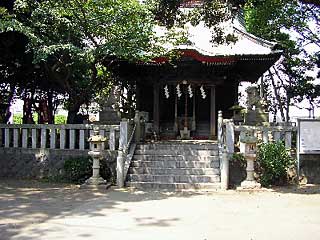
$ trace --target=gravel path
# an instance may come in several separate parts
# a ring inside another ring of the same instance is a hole
[[[33,181],[10,181],[1,179],[0,184],[0,240],[17,239],[21,240],[40,239],[46,240],[57,239],[115,239],[164,240],[173,239],[212,240],[217,239],[258,240],[263,239],[316,240],[320,239],[320,185],[295,188],[280,188],[255,192],[240,192],[234,191],[205,193],[191,192],[170,193],[166,192],[147,192],[127,190],[115,190],[93,191],[80,189],[74,185],[52,184]]]

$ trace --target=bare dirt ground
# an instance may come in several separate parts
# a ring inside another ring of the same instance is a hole
[[[182,192],[178,193],[162,192],[147,192],[124,189],[118,189],[96,191],[79,189],[77,185],[52,184],[35,181],[11,180],[0,179],[0,240],[13,239],[25,240],[36,239],[137,239],[141,240],[162,239],[188,239],[192,240],[231,239],[243,240],[282,239],[316,240],[320,239],[320,185],[314,185],[280,188],[255,192],[222,191],[206,193],[194,192]]]

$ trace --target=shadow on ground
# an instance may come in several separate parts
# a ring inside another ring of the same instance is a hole
[[[142,202],[166,199],[172,197],[191,197],[201,194],[196,192],[182,192],[178,193],[166,192],[153,192],[135,191],[128,189],[124,190],[100,190],[79,189],[78,185],[57,184],[26,180],[16,180],[0,179],[0,225],[1,239],[12,239],[19,234],[23,228],[48,221],[48,220],[57,218],[62,219],[73,214],[89,218],[94,217],[106,216],[106,212],[101,213],[103,209],[113,209],[124,212],[130,211],[128,209],[118,206],[124,202]],[[160,219],[152,217],[153,218],[143,218],[135,219],[137,225],[144,226],[158,226],[167,227],[172,223],[180,220],[175,218],[169,219]],[[40,231],[34,234],[40,237],[43,233]],[[36,239],[33,237],[22,239]],[[45,231],[52,231],[50,228]],[[107,193],[112,191],[112,195]],[[89,236],[81,236],[84,238]]]
[[[284,193],[299,194],[320,194],[320,185],[318,184],[306,184],[304,185],[292,185],[280,187],[273,187],[272,190],[276,192]]]

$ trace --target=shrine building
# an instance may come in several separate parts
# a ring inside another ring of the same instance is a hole
[[[240,18],[236,18],[230,23],[229,27],[238,40],[234,43],[220,45],[216,45],[211,42],[212,36],[210,30],[202,24],[195,26],[188,26],[188,44],[176,46],[173,50],[177,52],[182,56],[173,62],[165,57],[160,57],[151,62],[137,63],[121,62],[118,71],[121,77],[126,79],[135,85],[136,107],[138,111],[148,113],[147,121],[152,125],[152,129],[164,139],[174,139],[180,136],[180,130],[187,129],[192,139],[213,139],[217,134],[217,114],[219,110],[223,111],[224,118],[232,118],[232,112],[230,108],[238,103],[238,87],[240,82],[244,81],[253,83],[279,59],[281,51],[275,49],[275,44],[255,36],[247,32]]]

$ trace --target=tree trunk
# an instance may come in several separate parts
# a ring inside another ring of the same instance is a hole
[[[283,109],[283,104],[282,104],[280,95],[277,89],[277,87],[275,83],[275,80],[271,71],[269,70],[268,69],[269,75],[270,75],[272,84],[274,91],[275,96],[278,103],[278,109],[280,112],[282,121],[285,122],[285,117]]]
[[[76,124],[83,123],[79,120],[78,113],[82,104],[78,101],[77,101],[72,98],[70,98],[69,101],[70,101],[70,105],[69,105],[67,110],[68,110],[67,124]]]
[[[47,92],[48,102],[48,123],[50,124],[54,124],[54,116],[53,111],[54,113],[53,106],[53,95],[51,91],[50,90]]]
[[[285,85],[283,81],[278,73],[275,68],[274,66],[273,68],[275,72],[275,73],[280,80],[282,84],[282,86],[284,89],[286,93],[286,103],[285,101],[286,107],[286,122],[289,122],[290,118],[289,113],[290,103],[291,99],[288,92],[288,87],[286,86]],[[291,79],[289,79],[290,89],[291,87]]]

